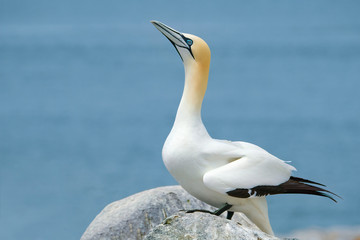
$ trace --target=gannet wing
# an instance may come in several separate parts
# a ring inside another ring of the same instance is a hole
[[[205,185],[212,190],[222,193],[226,193],[235,189],[250,189],[258,186],[267,185],[275,186],[285,182],[290,178],[292,170],[295,170],[295,168],[281,160],[266,152],[254,150],[255,151],[247,151],[246,155],[236,160],[222,166],[209,171],[203,175],[203,180]]]
[[[265,151],[258,151],[254,149],[253,151],[249,151],[246,155],[238,159],[220,167],[211,170],[204,174],[203,181],[208,188],[220,193],[239,198],[259,197],[269,195],[291,193],[309,194],[327,197],[336,202],[334,198],[325,193],[335,194],[317,186],[310,185],[310,184],[323,185],[303,178],[291,177],[291,172],[296,169],[292,166],[270,154]]]

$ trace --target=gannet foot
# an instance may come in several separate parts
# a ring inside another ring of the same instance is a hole
[[[217,216],[218,216],[222,214],[222,213],[226,211],[232,207],[233,206],[227,203],[224,204],[224,205],[212,213]]]
[[[234,212],[230,211],[227,212],[227,217],[225,217],[229,220],[231,220],[234,214]]]
[[[186,213],[190,213],[199,212],[209,213],[217,216],[221,215],[222,213],[226,211],[232,207],[232,205],[226,203],[226,204],[213,212],[207,210],[199,209],[190,210],[186,211]],[[228,212],[227,219],[231,219],[232,215],[233,217],[234,212],[230,212],[232,211]]]
[[[199,209],[195,209],[193,210],[187,210],[186,213],[203,212],[206,213],[215,214],[212,212],[207,210]]]

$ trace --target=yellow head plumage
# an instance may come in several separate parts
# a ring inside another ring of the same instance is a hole
[[[169,41],[173,44],[183,61],[185,69],[185,85],[182,102],[187,105],[189,109],[193,109],[198,112],[201,108],[202,101],[207,87],[208,76],[211,56],[210,49],[204,40],[194,35],[181,33],[157,21],[151,21],[156,28],[169,39]]]

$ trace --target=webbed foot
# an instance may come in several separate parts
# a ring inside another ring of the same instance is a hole
[[[190,213],[199,212],[209,213],[217,216],[221,215],[222,213],[226,211],[232,207],[232,205],[226,203],[226,204],[213,212],[206,210],[200,209],[190,210],[186,211],[186,213]],[[228,212],[227,219],[231,219],[232,215],[233,217],[234,212]]]
[[[207,210],[199,209],[195,209],[193,210],[189,210],[185,212],[187,213],[202,212],[206,213],[215,214],[212,212]]]

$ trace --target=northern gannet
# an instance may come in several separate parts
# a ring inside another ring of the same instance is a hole
[[[201,108],[203,99],[207,86],[210,62],[210,50],[205,41],[198,37],[190,34],[181,33],[157,21],[150,21],[172,43],[182,59],[185,70],[185,84],[182,96],[173,127],[163,146],[162,155],[165,166],[171,174],[187,192],[200,200],[218,208],[213,214],[219,215],[228,210],[227,218],[231,219],[234,212],[242,212],[262,230],[267,233],[273,235],[273,231],[269,222],[267,202],[265,196],[270,195],[296,193],[317,195],[327,197],[336,202],[334,198],[326,193],[332,193],[315,185],[324,185],[305,179],[291,176],[292,171],[297,169],[257,146],[248,142],[220,140],[211,138],[202,122],[201,115]]]

